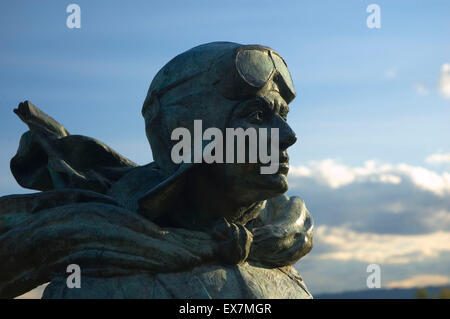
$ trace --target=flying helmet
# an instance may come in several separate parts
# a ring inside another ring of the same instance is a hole
[[[295,91],[290,74],[284,61],[279,54],[270,48],[258,45],[244,45],[228,42],[213,42],[195,47],[177,56],[165,65],[157,74],[151,84],[141,112],[145,118],[147,136],[153,152],[154,159],[160,168],[171,174],[178,167],[170,160],[170,151],[174,143],[170,138],[171,133],[175,128],[184,127],[193,132],[193,123],[195,119],[201,119],[203,128],[216,127],[223,130],[232,111],[237,102],[253,95],[272,81],[276,83],[281,95],[288,104],[295,98]]]

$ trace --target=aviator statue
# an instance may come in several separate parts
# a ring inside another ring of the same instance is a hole
[[[11,160],[11,172],[22,187],[41,191],[29,194],[0,197],[0,298],[10,298],[22,294],[44,283],[48,283],[43,298],[312,298],[304,282],[292,265],[312,249],[313,222],[301,198],[286,196],[288,163],[287,148],[296,142],[296,135],[286,122],[288,104],[296,97],[292,81],[284,60],[272,49],[258,45],[244,45],[228,42],[214,42],[198,46],[179,55],[166,64],[153,79],[142,109],[147,136],[152,150],[154,162],[140,167],[94,138],[70,134],[63,126],[29,102],[20,103],[15,112],[30,129],[22,136],[17,153]],[[279,129],[279,170],[274,174],[260,174],[261,163],[175,163],[170,156],[174,142],[171,137],[173,130],[180,127],[193,131],[194,120],[200,119],[204,128],[256,128]],[[69,289],[66,284],[67,266],[77,264],[81,270],[81,287]]]

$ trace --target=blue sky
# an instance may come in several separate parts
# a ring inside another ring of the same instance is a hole
[[[157,70],[175,55],[198,44],[219,40],[265,44],[278,50],[288,63],[298,94],[292,105],[289,118],[301,141],[291,149],[292,159],[298,163],[324,157],[338,157],[355,165],[368,158],[392,161],[421,162],[429,153],[449,149],[450,126],[446,124],[450,114],[449,101],[441,97],[437,90],[440,66],[449,60],[450,44],[448,38],[450,23],[445,12],[450,12],[450,3],[442,1],[380,1],[382,29],[368,29],[366,25],[366,8],[370,1],[284,1],[278,4],[273,1],[245,1],[221,2],[201,1],[174,1],[164,2],[134,1],[132,5],[124,5],[119,1],[78,1],[82,11],[82,28],[77,30],[65,27],[67,1],[2,1],[0,29],[2,43],[0,66],[1,138],[10,142],[16,138],[21,126],[10,111],[20,100],[29,99],[67,126],[70,131],[94,136],[117,148],[128,141],[145,144],[140,108],[150,82]],[[426,86],[429,92],[426,96],[417,95],[413,87],[419,84]],[[137,161],[150,160],[142,148],[142,154],[127,154]],[[394,78],[386,78],[388,72],[396,73]]]
[[[146,139],[140,110],[150,82],[158,70],[174,56],[194,46],[211,41],[231,41],[247,44],[256,43],[272,47],[284,57],[291,72],[298,95],[292,103],[288,121],[301,139],[290,150],[292,164],[300,169],[290,178],[295,182],[289,193],[303,196],[318,225],[341,226],[358,232],[378,234],[387,233],[386,229],[375,222],[377,214],[358,217],[372,226],[351,224],[362,205],[375,205],[369,197],[406,203],[416,191],[426,197],[418,205],[438,205],[437,211],[448,221],[450,208],[446,200],[449,166],[447,161],[425,161],[431,154],[450,154],[450,100],[438,89],[442,65],[450,62],[450,2],[442,0],[349,1],[198,1],[133,1],[126,4],[122,1],[19,1],[5,0],[0,3],[0,195],[26,191],[17,186],[9,171],[9,161],[16,151],[20,135],[27,129],[11,111],[20,101],[28,99],[63,124],[71,133],[92,136],[104,142],[141,165],[151,161],[151,153]],[[348,215],[341,213],[339,220],[328,211],[333,198],[364,191],[367,185],[367,194],[362,197],[347,197]],[[69,29],[66,25],[66,6],[73,2],[81,6],[81,29]],[[381,29],[370,29],[366,27],[367,7],[372,2],[381,6]],[[407,228],[406,233],[431,234],[437,231],[450,231],[450,225],[436,228],[418,220],[415,228]],[[393,234],[405,233],[402,220],[387,214],[379,223],[396,222],[387,232]],[[383,191],[387,175],[402,178],[390,192]],[[360,174],[367,160],[375,160],[378,166],[369,168],[366,175]],[[404,217],[416,216],[412,208],[405,208]],[[311,283],[313,292],[320,292],[326,288]],[[422,274],[409,271],[399,280]],[[430,274],[450,275],[428,267]],[[296,176],[311,181],[311,185],[295,180]],[[362,288],[356,284],[336,288]],[[381,169],[382,165],[392,165],[391,169]]]

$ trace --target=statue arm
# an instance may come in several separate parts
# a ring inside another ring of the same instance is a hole
[[[0,275],[0,298],[9,298],[17,296],[49,281],[56,276],[66,276],[66,267],[71,264],[79,264],[83,276],[110,276],[127,275],[145,272],[153,273],[175,271],[192,267],[212,258],[214,250],[209,237],[201,233],[184,230],[164,230],[139,215],[115,205],[113,199],[93,192],[80,190],[65,190],[25,195],[13,195],[0,198]]]

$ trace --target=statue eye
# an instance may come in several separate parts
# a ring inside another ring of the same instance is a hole
[[[260,110],[257,110],[249,114],[248,118],[250,121],[251,122],[257,124],[262,123],[264,120],[264,112]]]

